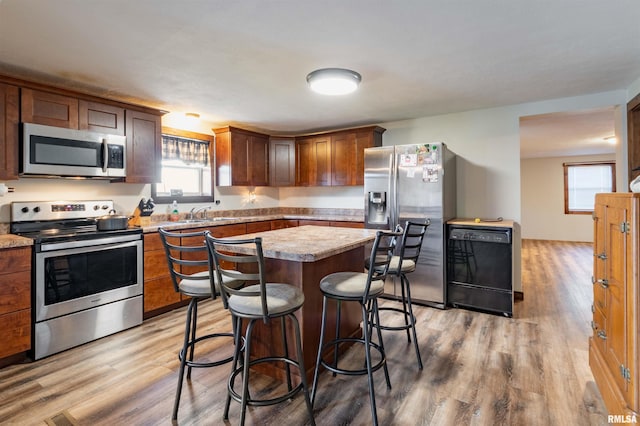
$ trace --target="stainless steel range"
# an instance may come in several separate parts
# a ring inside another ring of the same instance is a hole
[[[96,218],[104,215],[113,209],[113,201],[91,201],[15,202],[11,204],[11,233],[34,239],[32,266],[32,294],[33,330],[32,355],[35,360],[140,324],[143,316],[143,253],[142,230],[138,228],[104,231],[99,231]]]

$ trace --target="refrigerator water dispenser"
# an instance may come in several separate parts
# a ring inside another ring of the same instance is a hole
[[[368,223],[373,224],[387,224],[387,215],[386,192],[372,191],[368,193]]]

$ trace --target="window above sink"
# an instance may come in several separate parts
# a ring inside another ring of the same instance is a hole
[[[152,198],[158,203],[169,204],[175,200],[179,203],[186,203],[209,202],[214,201],[213,190],[213,176],[211,172],[211,164],[213,159],[214,141],[215,136],[172,128],[162,127],[162,157],[161,170],[162,182],[152,184]]]

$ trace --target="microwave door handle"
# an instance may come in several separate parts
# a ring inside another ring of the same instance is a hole
[[[102,143],[103,159],[102,170],[105,174],[106,173],[108,168],[108,162],[109,158],[108,153],[109,152],[108,147],[108,142],[106,138],[102,138]]]

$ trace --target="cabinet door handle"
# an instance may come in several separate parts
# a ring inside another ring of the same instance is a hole
[[[607,289],[609,285],[607,279],[599,279],[595,281],[603,287],[601,288]]]
[[[607,255],[603,252],[604,253],[597,254],[597,258],[602,259],[600,260],[605,260],[607,259]]]
[[[597,332],[597,336],[603,340],[606,340],[607,338],[606,333],[603,331],[601,330]]]

